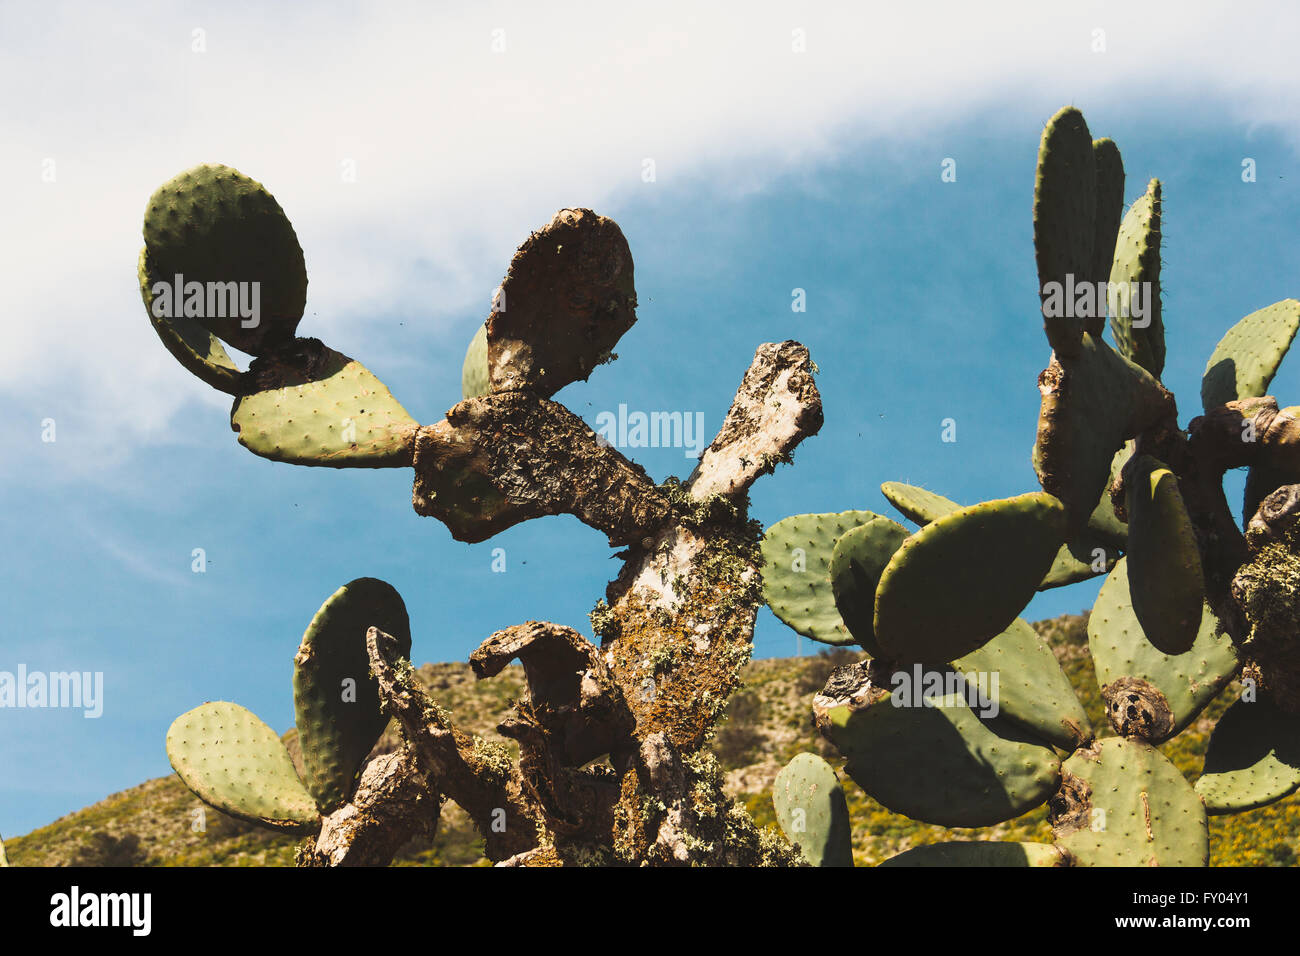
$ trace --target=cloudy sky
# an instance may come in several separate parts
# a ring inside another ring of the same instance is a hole
[[[301,331],[365,362],[420,421],[436,421],[458,398],[461,359],[516,245],[561,207],[587,206],[620,222],[635,256],[640,321],[619,345],[620,360],[558,396],[589,421],[614,408],[702,413],[711,436],[759,342],[799,338],[818,361],[828,424],[787,467],[755,486],[753,513],[767,525],[792,512],[889,507],[877,491],[881,480],[911,480],[966,502],[1031,491],[1037,373],[1049,359],[1037,312],[1030,215],[1036,145],[1045,120],[1068,102],[1123,150],[1131,202],[1154,175],[1165,183],[1166,382],[1180,395],[1184,423],[1197,408],[1199,374],[1219,335],[1241,315],[1300,292],[1300,77],[1293,65],[1300,10],[1285,4],[836,4],[788,3],[611,5],[447,4],[124,4],[0,3],[0,322],[0,486],[5,578],[0,670],[103,672],[103,712],[0,710],[0,834],[18,834],[168,769],[162,738],[175,715],[207,699],[238,700],[279,730],[292,724],[291,657],[309,616],[338,585],[363,574],[386,578],[402,591],[412,614],[416,660],[462,660],[491,630],[532,618],[580,626],[616,567],[602,537],[566,517],[533,522],[471,547],[411,511],[409,471],[343,472],[273,465],[241,450],[228,426],[228,400],[185,373],[159,345],[139,302],[134,268],[145,201],[160,183],[197,162],[228,163],[268,185],[293,221],[306,255],[311,285]],[[1095,584],[1042,594],[1027,613],[1038,618],[1089,606]],[[755,643],[763,655],[795,653],[795,635],[762,610]],[[633,451],[657,480],[691,468],[680,448]],[[1285,366],[1274,387],[1285,405],[1299,400],[1300,371]],[[507,573],[491,573],[491,548],[506,548]],[[956,419],[957,442],[941,442],[943,419]],[[793,290],[805,289],[807,311],[791,311]],[[943,161],[955,162],[956,182],[940,181]],[[191,571],[196,547],[208,558],[204,573]]]

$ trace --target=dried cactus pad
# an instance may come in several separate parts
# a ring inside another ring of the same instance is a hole
[[[1009,627],[1030,599],[1052,563],[1065,537],[1066,511],[1057,499],[1041,491],[966,507],[931,522],[907,540],[889,562],[877,588],[874,634],[883,653],[900,661],[947,662],[975,650]]]
[[[182,172],[158,188],[148,202],[144,222],[144,238],[151,266],[159,279],[169,281],[181,274],[186,284],[256,283],[259,309],[256,324],[245,328],[246,320],[229,307],[208,309],[206,292],[204,315],[195,317],[201,325],[230,345],[257,356],[263,348],[292,339],[305,307],[307,280],[303,254],[292,226],[274,197],[259,183],[224,165],[201,165]]]
[[[805,514],[786,517],[769,528],[761,541],[763,588],[764,599],[775,615],[798,633],[820,642],[832,645],[848,645],[854,643],[854,637],[847,629],[835,602],[829,571],[836,541],[846,532],[881,516],[869,511],[847,511],[839,513]]]
[[[249,392],[236,399],[231,411],[231,424],[241,444],[259,456],[291,464],[339,467],[405,467],[411,465],[414,434],[418,424],[397,401],[385,385],[362,364],[311,339],[298,339],[254,360],[243,380]]]
[[[487,328],[486,323],[478,328],[468,347],[462,369],[462,400],[488,394],[490,389],[488,365]]]
[[[1096,235],[1097,169],[1092,138],[1082,114],[1075,107],[1064,107],[1048,121],[1040,141],[1033,207],[1034,240],[1041,295],[1046,298],[1048,284],[1082,284],[1090,279]],[[1049,317],[1044,313],[1044,326],[1051,348],[1063,358],[1078,354],[1083,329],[1083,317]]]
[[[153,288],[159,277],[149,262],[147,249],[142,247],[138,262],[138,276],[142,298],[152,326],[167,349],[181,365],[205,383],[228,394],[235,395],[239,392],[240,372],[218,339],[194,318],[174,314],[168,317],[155,315],[153,308],[154,297]]]
[[[619,338],[637,321],[633,261],[628,244],[616,222],[586,209],[563,209],[541,230],[530,235],[513,258],[493,310],[486,322],[491,391],[526,390],[547,397],[573,381],[586,380],[596,366],[608,360]]]
[[[208,702],[180,716],[172,724],[165,739],[169,761],[188,788],[205,802],[226,813],[248,821],[290,831],[302,830],[315,825],[320,817],[312,797],[297,776],[290,755],[275,732],[247,709],[229,702]]]
[[[1156,744],[1182,731],[1231,680],[1239,665],[1231,640],[1221,629],[1208,604],[1204,605],[1197,635],[1190,651],[1172,656],[1157,649],[1145,635],[1133,609],[1130,596],[1127,558],[1120,560],[1100,590],[1088,621],[1089,649],[1113,727],[1123,736],[1139,736]]]
[[[814,866],[837,867],[853,867],[850,817],[845,796],[834,771],[828,763],[820,757],[809,753],[799,753],[778,774],[773,787],[773,802],[778,822],[788,839],[799,845],[805,859]]]
[[[323,812],[330,812],[350,798],[361,766],[388,723],[388,717],[381,711],[377,680],[371,675],[366,642],[367,631],[372,626],[397,639],[403,657],[409,656],[411,643],[408,614],[399,593],[388,583],[374,578],[360,578],[340,587],[319,609],[306,630],[295,658],[293,683],[296,720],[308,787]]]
[[[1263,397],[1300,328],[1300,300],[1286,299],[1247,315],[1233,326],[1218,343],[1206,365],[1201,387],[1202,404],[1206,411],[1229,402],[1252,397]]]
[[[1283,712],[1264,696],[1253,700],[1239,699],[1231,705],[1217,723],[1211,735],[1206,755],[1204,770],[1195,787],[1210,814],[1235,813],[1262,807],[1285,797],[1300,788],[1300,717]]]
[[[1051,844],[1022,842],[954,841],[917,846],[882,862],[880,867],[1062,867],[1070,865],[1069,855],[1058,846]]]
[[[1062,765],[1064,780],[1061,792],[1050,801],[1049,816],[1057,842],[1082,866],[1205,866],[1208,860],[1209,843],[1206,811],[1190,784],[1165,756],[1145,742],[1108,737],[1087,750],[1079,750]]]
[[[1181,654],[1192,647],[1201,623],[1205,589],[1199,550],[1194,529],[1180,493],[1176,476],[1153,457],[1143,455],[1134,462],[1126,482],[1129,524],[1127,561],[1132,607],[1149,641],[1165,654]]]
[[[836,540],[829,571],[835,602],[845,625],[858,643],[873,656],[880,656],[881,652],[874,636],[874,612],[876,591],[882,572],[908,536],[906,529],[888,518],[878,517],[846,532]]]

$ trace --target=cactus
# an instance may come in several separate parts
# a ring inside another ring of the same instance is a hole
[[[377,683],[370,670],[366,640],[369,628],[388,627],[396,636],[390,638],[403,656],[409,654],[410,636],[405,606],[394,588],[379,579],[361,578],[339,588],[312,618],[296,655],[293,683],[296,719],[306,779],[301,781],[287,750],[275,732],[247,709],[229,702],[207,703],[178,717],[167,732],[166,747],[173,768],[196,796],[225,813],[272,828],[301,833],[319,825],[321,817],[343,805],[356,789],[358,770],[389,721],[381,710]]]
[[[1047,123],[1040,146],[1033,212],[1041,307],[1052,358],[1039,379],[1041,403],[1033,460],[1041,491],[967,508],[924,488],[886,481],[881,493],[921,529],[883,548],[869,525],[839,531],[831,567],[838,609],[869,660],[837,669],[811,704],[818,729],[842,754],[847,774],[882,805],[918,820],[956,828],[994,824],[1046,804],[1053,844],[950,842],[910,849],[884,865],[1104,866],[1206,864],[1209,858],[1207,813],[1231,813],[1266,805],[1300,789],[1300,639],[1300,452],[1300,408],[1282,410],[1266,392],[1300,325],[1300,301],[1288,299],[1252,313],[1232,327],[1210,357],[1201,386],[1205,414],[1180,428],[1173,396],[1159,380],[1167,357],[1160,297],[1162,188],[1156,178],[1125,213],[1123,160],[1112,140],[1093,140],[1079,110],[1066,107]],[[1098,738],[1051,652],[1017,616],[1037,588],[1059,586],[1107,573],[1088,624],[1089,645],[1111,726]],[[1194,788],[1157,748],[1183,730],[1239,676],[1244,690],[1214,728],[1203,771]],[[1221,490],[1225,471],[1249,467],[1242,534]],[[1061,314],[1059,291],[1091,283],[1080,314]],[[879,551],[895,549],[878,578]],[[1145,283],[1135,298],[1128,283]]]
[[[773,798],[779,825],[788,838],[800,847],[803,856],[812,866],[853,867],[849,813],[843,790],[833,770],[823,759],[812,754],[800,753],[777,775],[773,790]]]

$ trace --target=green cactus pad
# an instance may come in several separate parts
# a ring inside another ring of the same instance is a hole
[[[906,529],[888,518],[878,517],[846,532],[836,541],[829,570],[835,603],[845,625],[858,643],[873,656],[880,656],[881,652],[874,636],[874,616],[876,589],[883,571],[908,536]]]
[[[1144,455],[1134,462],[1126,484],[1129,525],[1127,561],[1132,607],[1147,638],[1161,653],[1177,655],[1188,650],[1195,641],[1202,618],[1205,588],[1196,536],[1173,473],[1156,460]]]
[[[236,399],[230,416],[240,444],[259,456],[291,464],[339,467],[410,467],[416,422],[394,398],[384,384],[357,361],[328,348],[315,339],[299,339],[255,360],[243,378],[250,392]]]
[[[1113,724],[1127,719],[1137,723],[1127,729],[1158,743],[1175,735],[1191,723],[1200,712],[1231,681],[1239,665],[1232,643],[1207,605],[1203,606],[1201,623],[1191,649],[1181,655],[1165,655],[1146,638],[1131,604],[1128,563],[1126,558],[1117,563],[1098,594],[1088,621],[1089,649]],[[1131,715],[1127,710],[1132,705],[1139,711]],[[1142,728],[1151,727],[1152,733],[1146,734]]]
[[[1041,297],[1046,298],[1049,284],[1056,283],[1062,288],[1088,281],[1091,274],[1096,231],[1097,169],[1091,134],[1080,111],[1072,107],[1064,107],[1051,118],[1044,129],[1039,148],[1033,210],[1034,240]],[[1044,327],[1052,349],[1061,357],[1072,357],[1079,351],[1084,319],[1075,317],[1047,317],[1044,312]]]
[[[1042,491],[961,508],[927,525],[905,542],[883,572],[877,591],[874,633],[884,654],[901,661],[946,662],[975,650],[1010,626],[1049,570],[1065,535],[1065,512],[1060,502]]]
[[[1206,866],[1209,846],[1206,811],[1189,783],[1161,752],[1142,741],[1107,738],[1088,749],[1078,751],[1063,763],[1063,789],[1048,805],[1057,842],[1082,866]]]
[[[1194,787],[1211,815],[1241,812],[1265,806],[1287,796],[1300,788],[1300,717],[1283,712],[1263,696],[1253,701],[1238,698],[1220,718],[1211,735],[1206,754],[1204,771]]]
[[[320,816],[311,796],[297,776],[290,755],[275,732],[247,709],[229,702],[208,702],[176,718],[167,733],[166,748],[171,765],[189,789],[205,802],[232,816],[278,829],[300,831],[315,826]]]
[[[1096,213],[1092,265],[1088,278],[1093,283],[1107,283],[1111,271],[1119,229],[1124,213],[1124,196],[1125,174],[1120,151],[1112,139],[1104,138],[1092,141],[1097,185]],[[1085,329],[1096,337],[1102,335],[1107,319],[1100,308],[1097,317],[1085,321]]]
[[[1039,590],[1063,586],[1106,573],[1111,569],[1122,548],[1115,543],[1115,537],[1109,525],[1100,525],[1104,530],[1094,531],[1091,526],[1085,531],[1061,546],[1048,572],[1038,586]],[[963,507],[957,503],[925,489],[896,482],[887,482],[881,485],[882,494],[909,519],[922,526]],[[1103,567],[1100,571],[1094,567],[1098,548],[1103,552]],[[1104,516],[1099,503],[1098,511]]]
[[[181,365],[205,383],[228,394],[239,394],[241,373],[217,338],[195,319],[179,315],[168,317],[156,316],[153,309],[154,295],[152,290],[158,279],[149,262],[146,248],[142,248],[138,262],[138,276],[142,298],[152,326],[167,349]]]
[[[467,350],[462,369],[462,400],[484,395],[490,392],[488,368],[487,328],[485,323],[478,329]]]
[[[865,708],[844,704],[826,709],[821,727],[846,759],[845,772],[884,807],[921,822],[951,827],[991,826],[1018,816],[1043,803],[1059,785],[1059,761],[1052,749],[1001,718],[980,719],[961,694],[944,694],[923,707],[914,699],[911,706],[895,706],[896,694],[885,692]]]
[[[1117,288],[1111,288],[1108,305],[1111,332],[1118,352],[1159,379],[1163,370],[1165,358],[1165,341],[1160,297],[1161,187],[1160,181],[1152,178],[1145,193],[1128,209],[1120,226],[1108,282],[1128,288],[1130,283],[1144,283],[1150,292],[1142,300],[1147,310],[1142,327],[1135,326],[1136,321]]]
[[[960,509],[962,505],[927,489],[898,482],[885,482],[880,486],[883,495],[908,519],[922,526]]]
[[[1247,315],[1233,326],[1218,343],[1207,363],[1201,386],[1202,403],[1206,411],[1231,401],[1254,397],[1263,397],[1300,328],[1300,300],[1286,299]]]
[[[366,640],[368,628],[375,627],[398,640],[402,657],[409,657],[411,640],[407,610],[399,593],[388,583],[374,578],[359,578],[338,589],[318,610],[305,632],[296,655],[293,683],[296,721],[308,788],[323,812],[330,812],[349,799],[364,761],[389,722],[381,710],[377,680],[371,675]]]
[[[882,516],[868,511],[847,511],[839,513],[804,514],[787,517],[768,529],[760,542],[763,560],[763,598],[775,615],[798,633],[825,644],[846,646],[855,642],[847,629],[836,606],[829,573],[835,543],[845,532]]]
[[[258,283],[260,313],[256,325],[248,329],[231,308],[213,310],[219,314],[195,316],[199,324],[230,345],[257,356],[264,347],[292,340],[305,307],[307,278],[302,251],[290,222],[272,195],[259,183],[224,165],[200,165],[181,173],[157,189],[149,201],[144,218],[144,238],[153,272],[164,281],[182,274],[185,283],[254,283]]]
[[[980,648],[952,662],[952,668],[959,673],[997,675],[997,690],[995,695],[1001,715],[1029,730],[1039,737],[1069,752],[1092,739],[1093,735],[1086,712],[1052,650],[1024,620],[1017,618],[1011,626]]]
[[[1049,376],[1053,377],[1043,398],[1033,456],[1034,466],[1043,489],[1059,498],[1070,512],[1072,533],[1077,533],[1090,524],[1110,483],[1112,463],[1128,439],[1157,416],[1167,395],[1149,373],[1122,357],[1098,338],[1085,334],[1082,349],[1067,367],[1052,366],[1040,376],[1040,388]]]
[[[1123,551],[1127,546],[1127,523],[1119,518],[1115,511],[1110,491],[1110,487],[1118,477],[1134,450],[1135,443],[1130,439],[1112,457],[1109,480],[1103,489],[1098,502],[1088,520],[1087,531],[1094,538],[1116,550]]]
[[[788,839],[799,845],[805,859],[815,867],[853,867],[850,818],[844,793],[832,767],[820,757],[809,753],[799,753],[778,774],[773,786],[773,802],[778,823]]]
[[[1018,842],[953,841],[916,846],[880,863],[880,867],[1064,867],[1070,865],[1069,856],[1058,846],[1051,844]]]

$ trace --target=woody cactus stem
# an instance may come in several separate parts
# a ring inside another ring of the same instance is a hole
[[[525,486],[522,470],[508,466],[500,449],[472,457],[488,475],[511,475],[518,501],[532,501],[534,513],[574,512],[616,540],[630,541],[622,569],[592,616],[600,647],[562,625],[533,621],[493,633],[470,658],[477,677],[489,680],[514,658],[523,663],[528,689],[497,729],[520,744],[520,762],[459,732],[417,682],[397,643],[373,627],[366,637],[370,663],[385,711],[396,718],[406,742],[404,751],[371,761],[351,802],[324,818],[319,835],[299,855],[304,866],[384,863],[407,838],[432,830],[444,797],[465,808],[484,835],[487,857],[502,865],[627,864],[799,864],[794,848],[758,826],[723,793],[717,762],[700,750],[739,681],[740,670],[751,655],[754,619],[761,599],[757,525],[746,518],[747,488],[823,424],[808,350],[795,342],[760,345],[723,426],[688,482],[657,486],[628,480],[622,519],[611,518],[608,491],[599,484],[558,486],[544,476],[591,473],[588,456],[635,469],[613,450],[595,443],[546,444],[549,461],[533,467],[542,480]],[[655,526],[641,523],[651,512],[663,513]],[[548,403],[529,400],[535,414]]]

